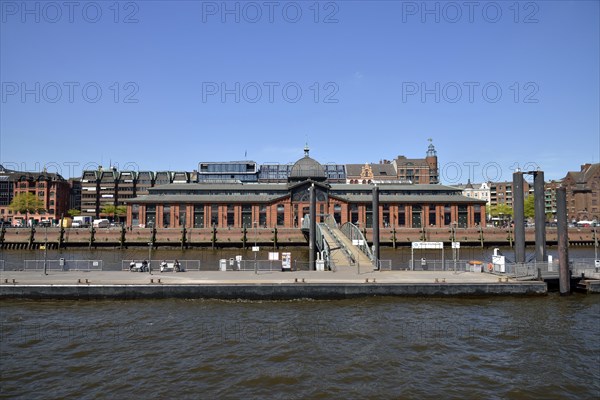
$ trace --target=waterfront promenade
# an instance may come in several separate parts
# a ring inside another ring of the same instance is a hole
[[[264,299],[270,300],[304,298],[329,299],[371,296],[464,296],[499,295],[542,295],[547,293],[546,283],[535,281],[520,282],[486,273],[439,271],[368,271],[358,274],[354,268],[332,272],[300,271],[295,272],[263,271],[196,271],[177,273],[110,271],[92,271],[88,272],[72,271],[50,271],[47,276],[40,271],[0,271],[0,298],[53,298],[86,299],[107,298],[120,299],[181,297],[185,298]]]

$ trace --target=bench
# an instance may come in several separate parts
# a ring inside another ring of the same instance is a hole
[[[175,270],[173,262],[169,262],[165,265],[161,263],[160,270],[160,272],[172,272]]]
[[[143,263],[141,262],[136,262],[134,266],[131,266],[130,264],[130,271],[133,272],[143,272],[146,270],[143,266]],[[147,266],[146,267],[147,269]]]

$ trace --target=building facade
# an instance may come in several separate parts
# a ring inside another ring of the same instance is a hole
[[[587,220],[591,221],[593,220],[600,221],[600,163],[594,164],[585,164],[581,166],[580,171],[569,171],[562,181],[562,185],[566,188],[567,210],[568,216],[572,222]]]
[[[404,156],[399,156],[392,162],[397,174],[397,178],[401,181],[405,181],[418,184],[435,184],[439,183],[439,173],[437,153],[433,144],[430,143],[427,150],[425,159],[409,159]]]
[[[37,224],[42,222],[57,223],[61,217],[66,216],[69,205],[70,185],[61,175],[44,171],[35,173],[29,172],[17,171],[0,168],[0,220],[5,223],[13,225],[24,226],[32,224]],[[11,210],[9,206],[14,197],[26,193],[30,193],[36,196],[41,202],[44,211],[36,213],[26,213],[22,214]]]
[[[149,194],[127,200],[127,221],[134,226],[165,228],[198,228],[217,227],[221,228],[281,227],[293,228],[301,226],[304,216],[309,213],[309,188],[315,186],[318,222],[328,213],[339,223],[351,222],[361,227],[371,228],[373,219],[372,198],[373,184],[330,182],[328,169],[310,157],[306,147],[304,157],[298,160],[289,170],[286,181],[248,183],[244,182],[206,182],[182,184],[176,183],[155,186],[149,189]],[[463,197],[460,189],[436,184],[413,184],[389,183],[378,185],[380,194],[379,219],[382,227],[415,227],[429,226],[442,227],[456,224],[461,227],[470,227],[478,225],[485,221],[485,201]]]
[[[135,197],[149,194],[149,189],[156,185],[163,185],[173,183],[191,183],[193,173],[182,171],[160,171],[156,172],[146,171],[118,171],[115,167],[104,171],[101,167],[97,170],[89,170],[83,171],[81,181],[81,211],[82,215],[98,218],[103,217],[112,217],[112,214],[101,211],[107,206],[124,206],[126,201]]]
[[[490,190],[490,205],[493,206],[503,204],[513,208],[513,181],[505,181],[503,182],[489,182]],[[528,182],[524,179],[523,184],[524,197],[526,197],[533,194],[533,185]]]

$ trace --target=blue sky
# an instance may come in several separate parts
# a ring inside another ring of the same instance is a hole
[[[313,157],[323,163],[365,163],[399,156],[424,157],[430,137],[438,152],[443,183],[491,180],[510,180],[514,167],[544,169],[547,179],[558,179],[587,162],[600,162],[599,90],[600,60],[599,1],[478,2],[346,1],[263,1],[251,2],[173,1],[126,1],[28,2],[0,0],[0,80],[2,84],[0,124],[0,162],[11,169],[38,170],[44,166],[69,178],[98,165],[144,170],[194,170],[198,162],[249,159],[259,162],[293,162],[298,159],[307,140]]]

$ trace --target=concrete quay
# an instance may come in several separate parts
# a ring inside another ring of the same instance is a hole
[[[315,299],[338,299],[377,296],[452,296],[547,295],[547,286],[544,282],[534,281],[520,282],[485,273],[441,271],[371,271],[357,274],[355,270],[343,270],[335,272],[300,271],[296,272],[273,272],[261,271],[257,274],[251,271],[197,271],[178,273],[111,271],[93,271],[89,272],[69,271],[50,271],[47,276],[40,271],[0,271],[0,299],[154,299],[177,298],[234,299],[264,300]]]

